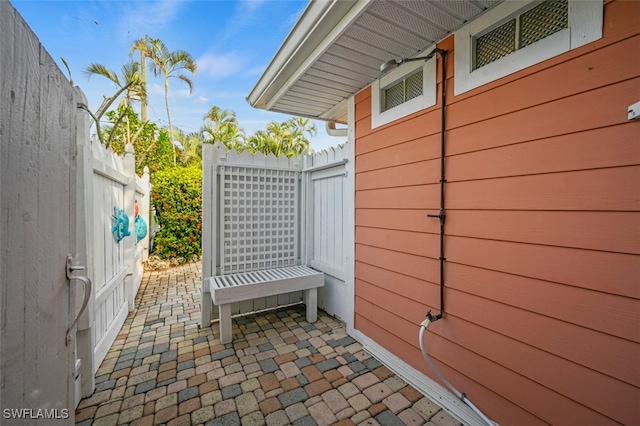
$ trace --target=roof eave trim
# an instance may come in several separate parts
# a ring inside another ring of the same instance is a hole
[[[368,6],[371,0],[342,1],[336,0],[329,2],[323,2],[311,1],[308,5],[246,99],[252,107],[263,109],[270,109],[277,101],[298,79],[332,44]],[[332,28],[327,35],[327,28]],[[297,63],[301,65],[292,65]],[[350,3],[351,7],[347,8]]]

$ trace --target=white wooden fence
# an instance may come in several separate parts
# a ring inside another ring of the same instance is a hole
[[[348,144],[341,147],[333,148],[317,153],[303,156],[303,180],[302,184],[303,202],[300,220],[303,231],[302,263],[325,273],[325,285],[318,290],[318,306],[329,313],[346,321],[349,316],[353,315],[349,300],[353,293],[347,288],[347,258],[350,252],[349,246],[352,242],[349,232],[353,232],[352,226],[353,214],[353,192],[349,190],[348,183],[353,184],[347,170]]]
[[[148,223],[149,217],[150,186],[148,168],[142,177],[135,175],[135,160],[132,145],[126,146],[126,155],[122,157],[107,149],[97,140],[82,141],[79,137],[78,157],[77,205],[79,214],[77,220],[79,247],[84,247],[85,257],[84,262],[87,266],[87,274],[92,282],[92,293],[88,307],[78,324],[77,344],[81,375],[82,396],[90,396],[95,386],[93,377],[119,332],[129,312],[134,310],[135,298],[142,279],[143,261],[148,258],[149,235],[137,242],[135,227],[135,205],[137,201],[140,216]],[[129,221],[128,234],[118,242],[113,233],[116,209],[123,210]]]
[[[325,284],[335,288],[338,281],[344,286],[345,275],[343,217],[351,202],[346,199],[345,180],[346,149],[339,148],[295,158],[268,156],[246,152],[227,151],[222,144],[203,146],[203,278],[232,273],[262,270],[293,265],[304,264],[326,273]],[[247,313],[302,301],[300,291],[238,303],[232,306],[232,314]],[[337,313],[333,305],[346,294],[321,294],[319,306],[331,313]],[[213,308],[213,318],[217,317],[217,309]]]

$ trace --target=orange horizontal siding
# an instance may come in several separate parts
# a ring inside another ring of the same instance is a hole
[[[551,353],[539,349],[466,321],[456,316],[458,312],[451,308],[448,317],[447,327],[456,331],[456,345],[468,350],[529,378],[546,389],[539,390],[551,395],[550,389],[556,389],[580,405],[567,401],[573,415],[581,409],[589,416],[593,415],[585,407],[599,409],[607,416],[623,422],[628,421],[620,412],[633,401],[633,386],[619,381],[586,367],[578,365]],[[358,296],[390,314],[398,312],[406,312],[405,319],[414,324],[419,324],[424,316],[425,310],[420,311],[422,306],[414,300],[405,298],[384,287],[384,283],[373,277],[377,284],[371,284],[365,281],[358,281]],[[415,345],[416,326],[406,325],[404,334],[397,336]],[[442,360],[446,363],[452,352],[458,350],[454,345],[445,351]],[[428,337],[438,333],[435,323]],[[382,314],[378,310],[377,317]],[[502,394],[508,398],[512,396]]]
[[[553,391],[521,375],[517,374],[501,365],[477,354],[464,347],[442,338],[437,333],[437,325],[433,324],[425,339],[425,344],[434,364],[460,391],[464,392],[476,404],[480,404],[486,414],[494,418],[500,418],[500,414],[495,405],[491,405],[485,401],[486,390],[483,383],[472,379],[476,377],[500,377],[502,386],[494,393],[529,412],[526,422],[522,412],[517,421],[508,422],[503,419],[502,424],[530,424],[536,420],[529,417],[534,411],[539,419],[550,424],[583,424],[614,425],[616,421],[596,412],[588,407]],[[363,298],[355,300],[361,316],[376,324],[385,324],[381,328],[396,335],[395,343],[417,337],[418,325],[398,321],[397,316]],[[557,410],[559,399],[564,409]],[[381,337],[380,328],[375,336]],[[412,351],[419,355],[418,349]],[[501,407],[508,405],[502,402]],[[459,376],[463,380],[456,380]],[[394,331],[401,329],[400,333]],[[456,366],[454,371],[452,365]]]
[[[438,219],[426,220],[429,214],[435,213],[430,210],[411,210],[394,208],[384,209],[359,208],[356,212],[355,219],[356,226],[362,226],[367,227],[420,232],[439,233],[439,223]]]
[[[447,234],[492,240],[519,242],[552,246],[584,249],[632,254],[640,254],[640,212],[615,212],[593,211],[586,212],[552,211],[515,211],[461,210],[451,211],[447,219]]]
[[[483,210],[450,210],[447,218],[446,235],[463,236],[492,240],[526,243],[632,254],[640,254],[640,212],[626,212],[582,211],[577,212],[559,211]],[[401,231],[439,233],[439,222],[436,218],[428,219],[428,214],[433,214],[438,212],[426,210],[377,209],[359,209],[356,214],[356,226]],[[638,232],[629,232],[629,230],[638,230]]]
[[[640,385],[640,373],[636,367],[637,353],[633,351],[636,342],[616,338],[607,334],[584,328],[578,328],[569,323],[548,317],[544,311],[534,312],[517,308],[470,294],[458,291],[453,287],[449,287],[446,297],[447,313],[453,317],[463,319],[470,324],[480,324],[486,329],[527,345],[522,351],[526,352],[532,347],[566,360],[572,360],[575,364],[619,380],[623,389],[630,390],[627,385],[636,386]],[[412,293],[399,294],[395,288],[389,288],[386,282],[371,274],[376,268],[370,266],[359,269],[369,274],[366,282],[364,276],[356,280],[357,295],[393,314],[402,313],[404,320],[419,325],[428,309],[424,303],[414,298]],[[526,371],[529,367],[527,363],[519,365],[517,359],[523,355],[519,355],[514,359],[508,360],[516,365],[513,369]],[[461,324],[459,328],[448,322],[448,329],[455,332],[457,337],[467,325]],[[606,347],[608,351],[592,351],[590,347]],[[433,286],[426,284],[418,286],[428,290],[433,290]],[[513,358],[517,352],[510,353],[507,351],[505,356]],[[415,336],[407,335],[407,342],[411,343]],[[638,320],[638,316],[630,315],[630,319]],[[457,265],[449,267],[453,270]]]
[[[605,24],[603,27],[603,34],[604,40],[613,39],[630,34],[637,34],[640,23],[640,2],[633,0],[619,0],[615,1],[607,2],[605,9]]]
[[[439,257],[438,245],[440,237],[436,234],[421,233],[374,228],[362,227],[358,226],[355,231],[357,241],[362,244],[415,255],[434,258],[434,259]]]
[[[564,407],[568,412],[564,415],[557,415],[554,419],[550,414],[545,418],[553,424],[566,424],[570,421],[576,421],[582,425],[593,421],[594,414],[591,410],[596,411],[611,419],[624,424],[633,424],[633,412],[624,409],[633,405],[636,399],[634,395],[635,386],[623,382],[543,350],[538,349],[503,335],[468,322],[451,315],[449,319],[450,327],[456,330],[456,343],[472,352],[499,364],[541,386],[537,392],[546,393],[548,399],[543,403],[551,407],[555,405],[553,400],[561,395],[565,396]],[[525,399],[518,403],[532,411],[539,407],[527,405]],[[581,420],[576,414],[580,411],[584,412]]]
[[[605,9],[604,38],[458,96],[451,94],[455,84],[453,36],[445,41],[448,51],[446,143],[445,318],[430,326],[428,345],[435,362],[449,380],[466,393],[481,409],[501,424],[635,424],[640,422],[640,175],[640,122],[626,120],[626,108],[640,99],[640,2],[608,1]],[[356,327],[415,368],[432,377],[418,350],[417,329],[427,310],[439,310],[439,222],[426,216],[437,212],[440,206],[440,104],[371,130],[371,88],[356,95],[355,195]]]
[[[426,184],[438,182],[440,177],[439,167],[440,163],[439,159],[424,161],[392,167],[382,168],[375,170],[365,172],[361,172],[359,178],[356,183],[356,190],[361,190]]]
[[[358,171],[363,172],[377,170],[384,167],[390,167],[436,159],[440,157],[440,134],[436,134],[406,141],[396,145],[369,152],[358,156]]]
[[[636,343],[640,335],[640,308],[638,300],[597,291],[564,285],[533,278],[459,264],[448,263],[446,272],[447,278],[447,287],[518,308],[540,313],[553,318],[631,341]]]
[[[439,283],[438,264],[438,260],[432,259],[410,254],[378,248],[357,243],[355,249],[356,268],[359,263],[364,263],[372,265],[376,265],[387,270],[434,283]]]
[[[371,99],[371,88],[367,87],[360,92],[356,97],[355,102],[356,102],[355,115],[355,120],[358,121],[370,120],[371,113],[372,113],[370,97]]]
[[[640,166],[625,166],[623,167],[544,174],[482,180],[472,180],[447,184],[447,207],[454,210],[463,209],[529,210],[632,211],[640,211],[640,200],[635,189],[640,181]]]
[[[426,110],[414,114],[411,122],[411,126],[404,125],[407,121],[389,124],[378,129],[374,132],[357,137],[363,142],[355,146],[356,156],[390,146],[431,135],[435,135],[439,133],[440,125],[440,112],[435,106]],[[356,121],[356,133],[358,133],[358,125],[370,126],[370,120],[366,120]]]
[[[432,360],[442,374],[455,385],[465,384],[461,390],[476,404],[481,406],[486,414],[493,419],[500,418],[503,425],[544,425],[548,424],[515,404],[495,393],[487,392],[486,388],[469,379],[457,371],[442,363],[432,357]],[[426,375],[437,381],[434,375],[428,368],[419,351],[394,334],[380,327],[381,322],[376,318],[376,312],[369,313],[366,301],[356,299],[356,308],[369,314],[374,320],[356,313],[355,326],[364,333],[370,336],[376,336],[376,341],[387,348],[393,348],[392,352],[401,357]],[[431,335],[427,335],[429,348],[432,344]],[[403,328],[407,324],[401,324]]]
[[[544,312],[533,312],[497,303],[490,300],[451,290],[447,299],[447,307],[454,315],[516,340],[569,360],[575,363],[602,373],[636,387],[640,386],[640,372],[637,367],[637,343],[566,323],[546,316]],[[522,368],[529,369],[524,362]],[[598,350],[594,348],[606,348],[606,350]]]
[[[452,129],[510,114],[516,111],[530,110],[534,106],[542,105],[621,82],[637,78],[637,70],[640,65],[640,55],[628,55],[627,52],[640,51],[640,36],[634,36],[614,44],[607,49],[591,50],[581,50],[582,55],[573,59],[566,55],[563,62],[557,61],[552,67],[545,63],[538,66],[545,68],[524,78],[520,78],[497,86],[491,90],[492,103],[486,103],[486,94],[473,96],[460,100],[454,98],[448,108],[447,127]],[[625,121],[626,116],[622,116],[620,121]],[[607,107],[606,99],[604,103],[603,107]]]
[[[526,142],[465,153],[452,154],[447,158],[448,174],[448,182],[504,177],[616,167],[637,164],[640,154],[640,146],[637,142],[639,134],[636,126],[624,124]]]
[[[626,122],[626,108],[637,101],[640,78],[634,78],[556,101],[513,112],[466,126],[458,127],[447,132],[448,154],[480,150],[505,145],[541,139],[603,127],[610,126]],[[550,121],[549,117],[558,117]],[[626,123],[626,125],[635,125],[635,123]]]
[[[637,282],[640,275],[640,264],[638,256],[633,255],[587,250],[490,240],[452,236],[447,236],[446,241],[446,256],[448,261],[466,265],[528,277],[632,298],[640,300],[640,287]]]
[[[413,323],[420,323],[424,318],[428,306],[424,304],[427,301],[437,300],[439,296],[439,286],[438,284],[385,269],[377,265],[373,265],[357,262],[355,267],[358,277],[358,282],[367,282],[378,286],[396,295],[419,305],[420,309],[412,315],[406,317],[407,320]]]
[[[393,208],[416,209],[431,209],[438,208],[439,204],[437,196],[440,190],[438,184],[425,185],[394,188],[387,188],[371,190],[360,190],[356,192],[355,199],[356,209],[363,208]],[[356,180],[356,186],[358,183],[359,177],[357,175]]]

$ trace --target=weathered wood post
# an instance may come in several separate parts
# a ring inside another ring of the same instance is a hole
[[[78,263],[86,267],[86,274],[89,279],[94,280],[93,240],[92,235],[94,227],[93,192],[93,155],[90,136],[89,116],[86,110],[87,100],[83,92],[76,86],[77,104],[76,116],[77,120],[77,171],[76,194],[76,247]],[[93,327],[95,311],[95,292],[92,292],[87,308],[77,323],[76,342],[77,358],[80,362],[78,373],[80,378],[80,395],[76,394],[76,404],[80,397],[89,397],[93,392],[95,387],[93,347],[94,335]],[[82,304],[83,294],[76,294],[76,306],[78,307]]]

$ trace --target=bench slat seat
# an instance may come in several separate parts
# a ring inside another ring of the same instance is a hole
[[[231,304],[235,302],[239,302],[262,297],[272,296],[295,291],[303,291],[304,299],[306,306],[306,320],[311,323],[317,321],[317,288],[324,286],[324,274],[305,266],[292,266],[281,268],[209,277],[206,281],[205,292],[210,294],[213,303],[219,307],[220,339],[222,344],[230,343],[232,339]],[[204,304],[208,298],[203,298]]]

